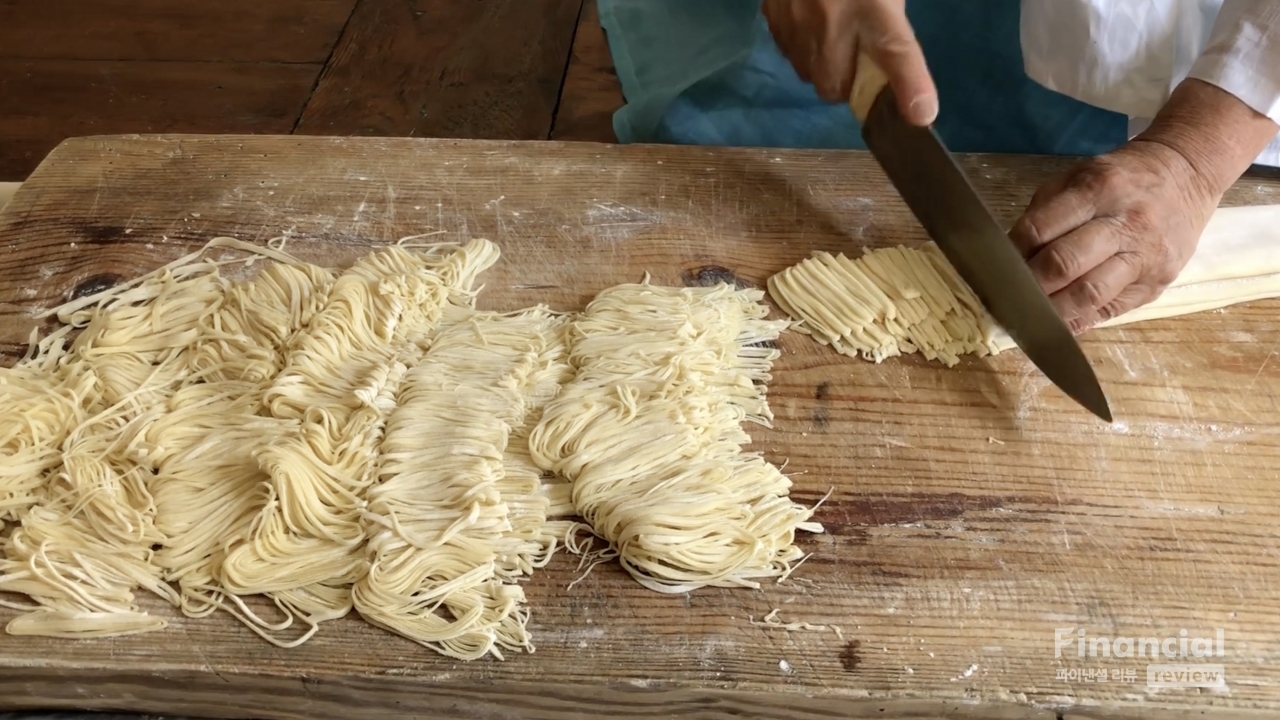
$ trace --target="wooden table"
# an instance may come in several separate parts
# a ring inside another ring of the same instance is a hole
[[[1017,353],[947,369],[909,357],[875,365],[844,358],[800,335],[788,333],[770,392],[778,427],[754,435],[773,461],[789,460],[799,501],[811,502],[836,489],[818,514],[830,533],[801,540],[815,555],[786,583],[753,591],[705,590],[674,598],[644,591],[614,566],[602,566],[569,590],[576,560],[562,556],[528,585],[538,652],[499,662],[456,663],[351,618],[327,626],[311,643],[292,651],[272,648],[225,615],[191,621],[154,602],[147,606],[174,619],[164,632],[110,640],[74,642],[0,636],[0,709],[56,706],[241,717],[326,718],[804,717],[985,718],[1273,717],[1280,709],[1280,563],[1275,516],[1280,503],[1280,302],[1264,302],[1220,312],[1093,333],[1085,343],[1119,420],[1104,427],[1063,397]],[[251,137],[127,137],[70,140],[52,154],[0,215],[0,335],[5,353],[19,353],[36,309],[144,272],[222,233],[260,242],[287,233],[290,250],[308,259],[337,264],[403,235],[443,229],[449,238],[491,237],[505,257],[485,278],[482,306],[511,309],[542,301],[563,309],[578,309],[598,290],[650,274],[662,284],[738,281],[754,285],[816,250],[921,241],[923,235],[873,162],[864,154],[542,143]],[[1225,635],[1226,689],[1150,689],[1144,660],[1055,658],[1055,628],[1085,628],[1091,636]],[[1000,215],[1010,220],[1062,160],[987,156],[964,161]],[[1245,180],[1228,195],[1227,204],[1280,203],[1280,182]],[[1089,683],[1059,679],[1058,672],[1100,667],[1137,671],[1136,682]],[[776,607],[785,620],[838,625],[843,632],[783,632],[750,624]]]

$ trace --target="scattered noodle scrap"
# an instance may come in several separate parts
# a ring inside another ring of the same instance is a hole
[[[775,608],[760,620],[755,620],[752,616],[748,616],[748,621],[752,626],[783,630],[788,632],[803,631],[832,631],[838,639],[843,640],[842,628],[832,624],[813,624],[806,622],[784,622],[778,617],[779,609]]]

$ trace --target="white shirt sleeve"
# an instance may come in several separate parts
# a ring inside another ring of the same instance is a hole
[[[1212,84],[1232,94],[1257,111],[1280,123],[1280,0],[1224,0],[1214,24],[1208,45],[1193,65],[1189,76]]]

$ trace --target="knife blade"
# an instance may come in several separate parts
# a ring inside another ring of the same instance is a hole
[[[1094,371],[1072,333],[1030,271],[1026,261],[981,198],[934,128],[910,125],[899,112],[897,100],[882,70],[864,54],[860,54],[850,105],[861,124],[867,146],[921,225],[997,322],[1038,369],[1071,398],[1106,422],[1113,422],[1109,404]]]

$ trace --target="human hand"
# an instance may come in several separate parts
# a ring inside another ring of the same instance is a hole
[[[1156,299],[1175,279],[1191,257],[1203,231],[1226,190],[1246,169],[1276,133],[1277,125],[1218,88],[1192,79],[1181,85],[1148,131],[1116,151],[1081,163],[1063,176],[1040,189],[1009,235],[1028,259],[1030,268],[1071,330],[1076,334]]]
[[[821,97],[829,102],[848,102],[853,87],[859,50],[866,53],[884,72],[898,100],[902,116],[914,125],[927,126],[935,120],[938,112],[937,91],[926,64],[923,53],[906,16],[905,0],[764,0],[763,9],[774,39],[802,79],[813,84]]]
[[[1073,333],[1081,333],[1096,325],[1154,300],[1172,282],[1191,257],[1200,236],[1220,198],[1199,180],[1190,164],[1177,151],[1156,142],[1136,140],[1113,152],[1081,163],[1064,176],[1041,188],[1009,235],[1028,259],[1029,267]]]

